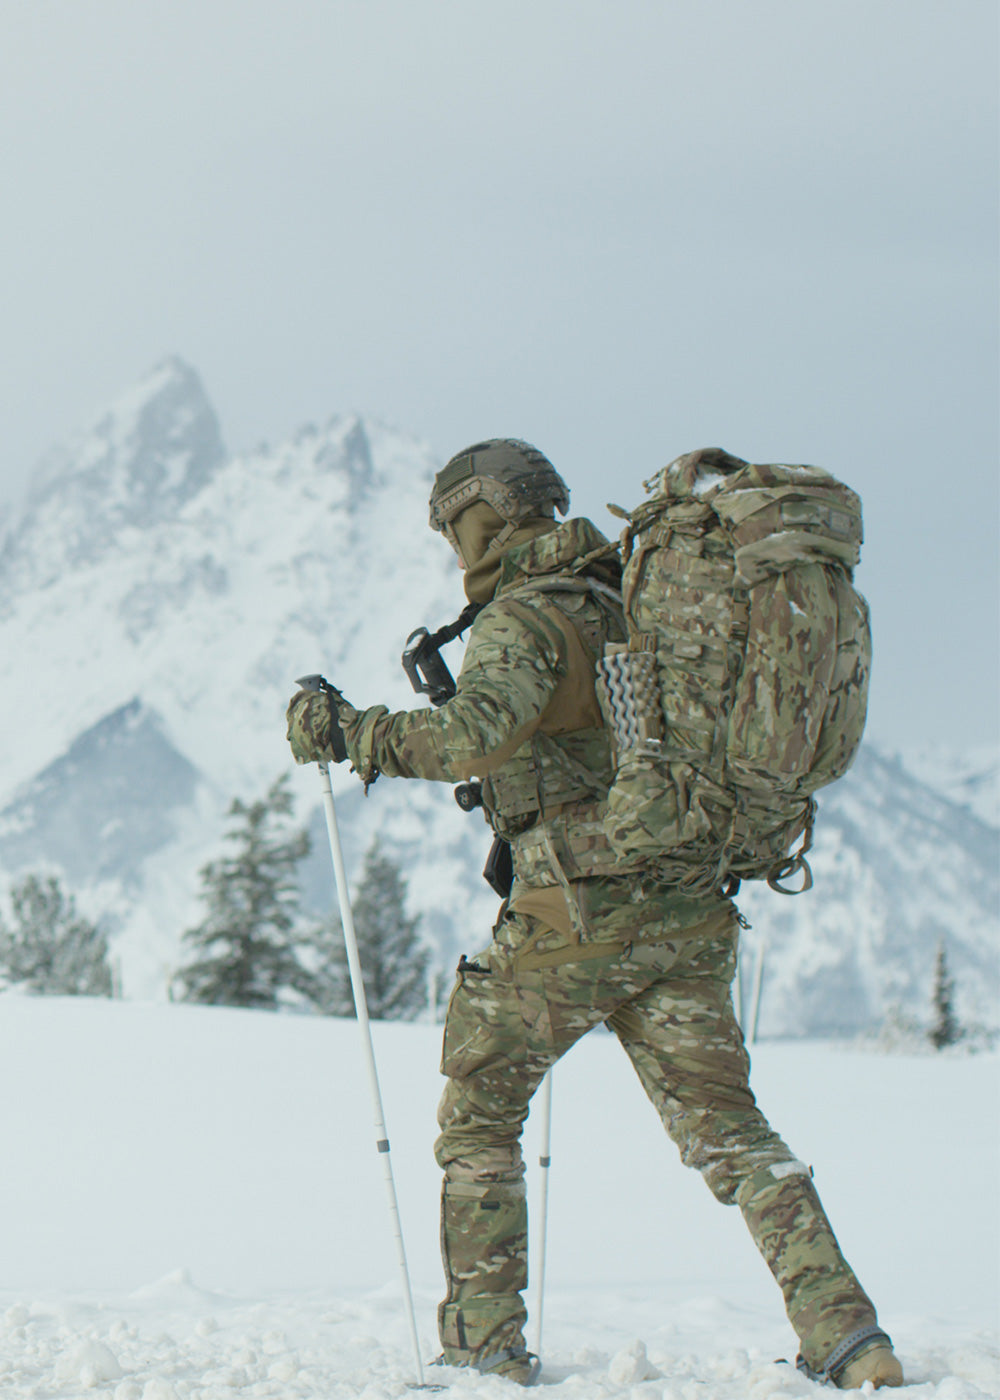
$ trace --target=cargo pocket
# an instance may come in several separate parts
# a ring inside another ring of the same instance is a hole
[[[470,958],[463,954],[456,969],[456,981],[451,993],[446,1011],[440,1072],[451,1078],[463,1078],[482,1057],[489,1032],[492,977],[489,955],[487,951]]]

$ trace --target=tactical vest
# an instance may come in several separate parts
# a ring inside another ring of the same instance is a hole
[[[516,877],[530,885],[549,885],[620,871],[623,863],[610,844],[603,828],[602,808],[613,774],[611,743],[595,694],[596,661],[607,644],[624,641],[625,631],[617,592],[597,581],[569,573],[544,576],[497,593],[513,612],[528,608],[561,632],[567,648],[568,668],[544,714],[538,731],[482,783],[483,803],[495,832],[511,843]]]

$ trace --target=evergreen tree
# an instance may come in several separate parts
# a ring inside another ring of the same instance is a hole
[[[44,878],[31,874],[14,885],[9,896],[14,921],[10,927],[0,920],[0,974],[10,985],[20,985],[37,994],[112,996],[112,980],[106,939],[98,926],[78,915],[73,896],[65,894],[57,880],[50,876]]]
[[[934,1018],[929,1034],[929,1038],[935,1049],[940,1050],[957,1042],[960,1038],[961,1034],[954,1010],[954,981],[948,966],[944,941],[939,944],[936,960],[933,991]]]
[[[204,866],[201,872],[206,918],[183,936],[193,950],[193,960],[179,971],[175,982],[181,999],[201,1003],[273,1010],[314,996],[313,978],[300,959],[302,941],[298,905],[297,866],[310,850],[307,831],[288,828],[292,802],[286,774],[273,783],[263,799],[248,805],[235,798],[228,811],[233,824],[225,836],[233,852]]]
[[[382,851],[377,836],[368,852],[352,908],[369,1014],[373,1019],[414,1020],[427,1008],[429,951],[420,944],[417,932],[420,919],[407,917],[405,910],[406,886],[398,864]],[[343,933],[339,921],[335,921],[323,932],[319,967],[316,974],[319,1009],[329,1015],[353,1016],[355,1012]]]

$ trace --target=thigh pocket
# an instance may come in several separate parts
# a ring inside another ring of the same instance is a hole
[[[441,1066],[441,1073],[453,1078],[462,1078],[480,1066],[491,1053],[490,1047],[495,1035],[500,1018],[497,1005],[497,986],[490,964],[489,952],[483,952],[470,959],[463,954],[456,970],[457,978],[449,999],[445,1022]]]

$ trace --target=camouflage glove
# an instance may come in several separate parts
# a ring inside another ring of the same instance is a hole
[[[338,690],[324,682],[322,689],[301,689],[293,696],[286,710],[287,736],[295,761],[300,764],[312,762],[341,762],[347,758],[347,749],[340,720],[339,707],[349,708]]]
[[[374,749],[377,741],[380,723],[389,713],[386,706],[380,705],[359,711],[345,705],[340,716],[343,727],[342,731],[352,766],[364,783],[366,791],[379,775],[381,770],[375,759]],[[390,776],[394,776],[390,768]]]

